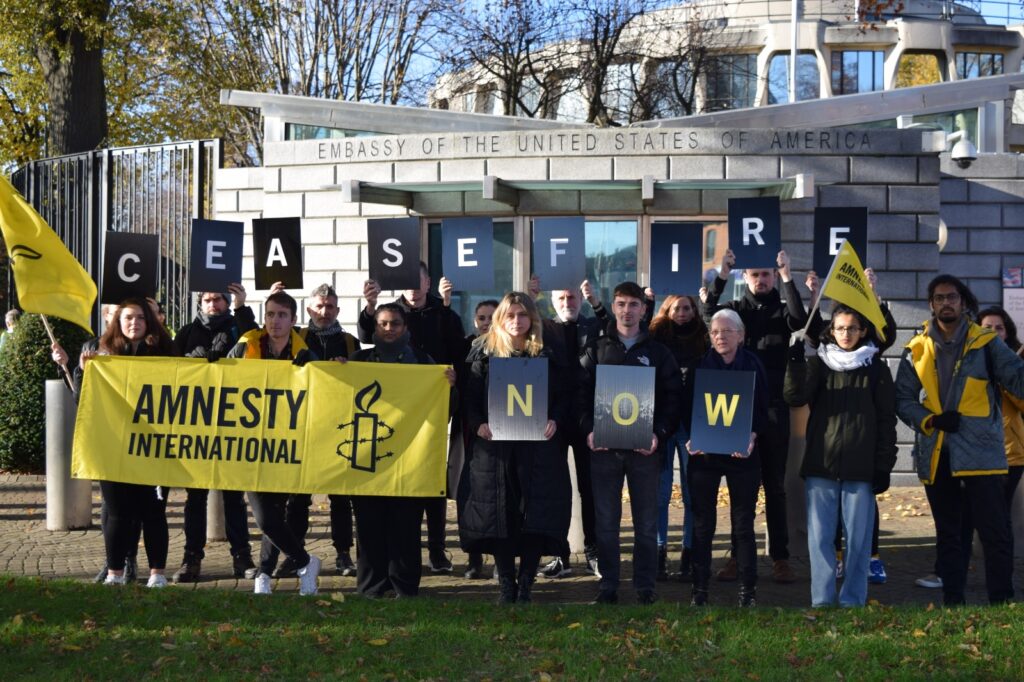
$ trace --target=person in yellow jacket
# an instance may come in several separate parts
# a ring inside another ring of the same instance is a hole
[[[300,584],[300,595],[316,595],[321,562],[319,558],[306,552],[301,539],[296,536],[286,519],[286,509],[289,493],[248,492],[249,500],[255,519],[263,534],[259,569],[254,588],[255,594],[271,594],[271,576],[281,552],[296,565]],[[293,327],[297,318],[297,304],[294,298],[281,290],[268,295],[264,308],[265,327],[244,334],[228,354],[229,358],[288,360],[299,366],[317,359]]]
[[[972,322],[978,302],[966,285],[953,275],[939,275],[928,284],[928,296],[933,318],[907,345],[900,361],[896,381],[897,415],[915,431],[914,461],[928,498],[936,529],[937,567],[947,605],[965,604],[964,524],[973,521],[984,547],[987,591],[990,603],[1006,602],[1013,598],[1012,574],[1013,560],[1008,510],[1003,500],[1007,470],[999,387],[1017,397],[1024,397],[1024,361],[1006,346],[995,333]]]

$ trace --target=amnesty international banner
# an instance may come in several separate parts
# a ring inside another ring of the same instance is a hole
[[[423,497],[445,495],[449,388],[442,365],[315,362],[300,368],[283,361],[226,359],[212,364],[200,359],[98,356],[87,365],[74,436],[72,471],[73,477],[156,485],[251,491]]]

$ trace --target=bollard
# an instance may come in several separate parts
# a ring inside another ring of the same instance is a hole
[[[571,455],[573,459],[569,462],[569,469],[571,481],[572,493],[572,509],[570,526],[568,534],[568,540],[571,553],[579,554],[584,552],[584,537],[582,519],[582,504],[576,474],[575,460],[576,454],[570,449]],[[584,456],[588,456],[585,452]]]
[[[224,509],[222,492],[218,490],[210,490],[208,495],[207,506],[207,515],[206,536],[208,541],[224,541],[226,537]]]
[[[72,394],[60,380],[47,380],[46,385],[46,500],[46,529],[52,531],[64,531],[91,527],[92,518],[92,481],[72,479],[70,475],[72,443],[77,408]]]

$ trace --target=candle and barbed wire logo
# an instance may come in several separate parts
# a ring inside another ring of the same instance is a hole
[[[378,414],[370,411],[381,395],[382,389],[378,381],[374,382],[358,391],[355,397],[355,411],[352,421],[340,424],[337,429],[344,431],[349,430],[351,437],[339,443],[336,450],[338,455],[350,461],[353,469],[375,473],[378,460],[394,456],[394,452],[386,449],[382,454],[378,449],[379,445],[393,436],[395,429],[383,421]]]

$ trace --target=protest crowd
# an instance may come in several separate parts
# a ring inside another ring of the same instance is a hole
[[[722,301],[737,260],[730,249],[700,295],[656,295],[633,282],[618,282],[605,302],[588,280],[578,288],[549,291],[555,317],[543,319],[537,304],[544,282],[534,275],[527,290],[477,304],[469,336],[451,303],[455,283],[444,276],[434,290],[426,263],[419,262],[419,285],[385,304],[378,281],[366,280],[356,335],[341,329],[337,291],[325,283],[307,297],[308,325],[297,328],[299,305],[280,282],[271,288],[260,327],[240,285],[199,294],[195,320],[169,335],[154,300],[135,296],[105,307],[106,329],[73,356],[54,342],[53,361],[73,368],[75,390],[80,393],[87,365],[97,355],[280,360],[301,366],[312,361],[443,365],[449,393],[449,495],[456,500],[459,542],[469,557],[466,578],[492,577],[483,568],[491,556],[500,603],[529,603],[536,579],[557,579],[580,569],[597,577],[596,604],[618,603],[621,579],[620,527],[625,483],[633,524],[632,586],[639,604],[655,603],[659,580],[692,583],[691,604],[707,605],[712,583],[736,582],[739,606],[756,606],[758,577],[754,520],[759,491],[764,491],[772,581],[793,584],[785,483],[791,407],[810,406],[801,474],[805,482],[812,606],[864,606],[869,583],[887,580],[878,548],[879,516],[874,496],[887,490],[896,460],[897,419],[915,431],[913,459],[935,517],[936,560],[930,584],[941,587],[946,605],[961,604],[974,531],[980,536],[990,603],[1012,601],[1013,540],[1009,504],[1024,467],[1024,365],[1013,321],[999,307],[980,311],[973,293],[956,277],[941,274],[927,286],[931,317],[902,352],[895,378],[880,355],[895,342],[895,322],[875,290],[875,273],[860,268],[871,299],[865,305],[833,304],[826,319],[819,304],[829,284],[810,271],[804,283],[811,303],[806,309],[785,251],[779,251],[774,268],[744,268],[742,296]],[[357,578],[357,591],[367,597],[418,595],[421,570],[421,524],[427,520],[427,570],[446,574],[455,570],[445,548],[446,496],[329,495],[336,572]],[[102,480],[105,563],[96,580],[113,586],[136,579],[140,536],[147,555],[150,588],[201,579],[208,489],[187,489],[184,557],[169,578],[166,487]],[[256,594],[270,594],[274,578],[297,577],[301,595],[315,594],[324,563],[304,549],[312,495],[298,492],[223,491],[225,525],[235,576],[252,580]],[[496,412],[495,394],[513,396],[509,367],[538,367],[544,378],[535,399],[542,417],[527,434]],[[711,568],[721,480],[729,491],[730,559],[715,573]],[[573,567],[568,539],[573,495],[571,465],[581,501],[584,565]],[[614,399],[617,384],[641,370],[647,387],[631,406]],[[683,529],[669,528],[668,509],[677,470],[684,507]],[[259,556],[251,555],[247,505],[262,533]],[[615,426],[636,421],[645,432],[618,434]],[[669,537],[678,529],[682,552],[670,558]],[[586,300],[594,316],[581,313]]]

